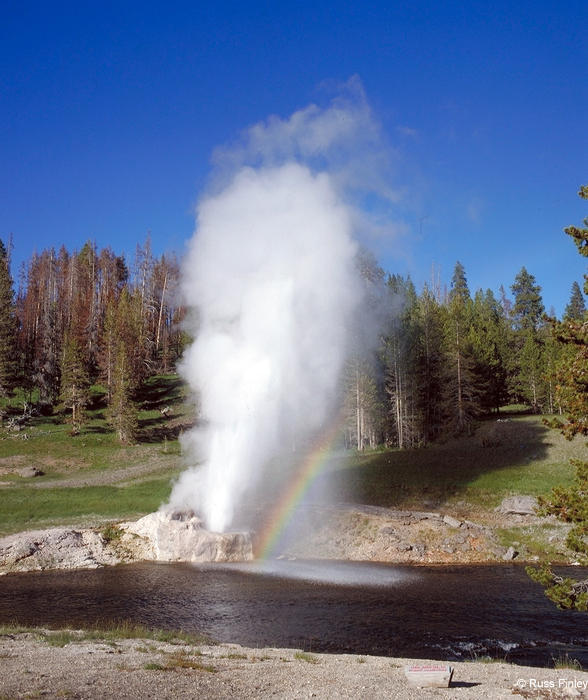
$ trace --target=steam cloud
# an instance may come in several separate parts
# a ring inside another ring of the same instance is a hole
[[[197,210],[197,225],[184,266],[183,289],[188,305],[194,309],[191,331],[195,338],[182,363],[182,372],[201,399],[202,423],[184,439],[184,448],[203,459],[203,463],[184,472],[175,485],[170,500],[172,507],[191,508],[203,516],[209,530],[222,532],[231,527],[235,509],[249,488],[261,482],[266,464],[294,438],[301,440],[317,431],[329,420],[348,346],[349,328],[361,294],[355,263],[357,247],[353,237],[358,216],[345,193],[351,190],[357,173],[351,166],[359,142],[366,166],[366,152],[377,157],[377,132],[358,83],[351,81],[352,99],[337,99],[325,110],[313,105],[283,121],[275,117],[250,129],[239,146],[216,153],[218,172],[216,188],[202,199]]]

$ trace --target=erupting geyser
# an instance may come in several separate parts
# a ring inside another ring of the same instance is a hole
[[[359,80],[353,77],[345,87],[349,96],[336,98],[326,110],[312,105],[284,120],[274,117],[251,128],[237,147],[219,152],[217,186],[201,199],[197,211],[197,224],[183,268],[183,290],[194,342],[185,355],[181,370],[199,398],[200,424],[183,438],[184,451],[200,464],[185,471],[174,486],[169,507],[197,512],[209,529],[220,533],[245,522],[234,523],[236,512],[248,492],[263,493],[268,467],[284,464],[287,469],[304,458],[303,450],[327,432],[335,414],[341,372],[349,347],[350,328],[362,294],[357,272],[357,246],[352,236],[357,225],[377,230],[379,225],[357,207],[361,201],[391,201],[391,193],[379,177],[385,155]],[[299,454],[288,460],[275,459],[295,446]]]
[[[222,532],[231,526],[235,505],[248,487],[257,483],[268,460],[293,438],[302,438],[319,429],[328,418],[345,354],[349,318],[357,299],[354,262],[356,247],[351,238],[351,217],[326,173],[313,174],[309,168],[294,162],[275,167],[240,170],[225,189],[199,204],[197,228],[185,266],[184,290],[187,298],[198,308],[196,338],[183,361],[183,372],[199,395],[205,426],[191,433],[188,441],[204,458],[203,466],[185,472],[174,487],[170,503],[177,508],[191,508],[202,515],[210,530]]]

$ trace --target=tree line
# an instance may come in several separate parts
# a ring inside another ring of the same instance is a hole
[[[463,264],[456,262],[449,289],[427,283],[419,293],[409,278],[384,272],[375,259],[363,251],[357,258],[368,308],[365,318],[381,315],[379,341],[376,351],[357,350],[347,364],[344,380],[345,443],[360,450],[381,445],[407,448],[425,445],[445,435],[472,431],[479,417],[510,403],[522,403],[535,413],[561,414],[569,410],[573,398],[561,386],[558,376],[573,360],[573,348],[552,330],[554,321],[547,319],[540,288],[534,276],[523,266],[510,287],[510,295],[501,286],[498,299],[490,289],[471,294]],[[187,341],[181,324],[185,311],[178,298],[180,268],[174,255],[153,256],[149,239],[137,247],[132,267],[109,247],[100,250],[90,241],[78,252],[49,249],[35,254],[21,267],[16,294],[10,270],[10,252],[0,240],[0,397],[8,397],[16,386],[22,389],[29,404],[34,401],[43,411],[61,410],[67,414],[74,434],[79,432],[90,397],[90,385],[100,382],[106,388],[107,416],[122,443],[133,441],[137,427],[136,390],[149,375],[173,371]],[[574,282],[562,322],[581,323],[585,317],[584,297],[578,283]],[[367,328],[359,328],[357,335],[367,334]]]
[[[7,399],[16,387],[22,388],[26,401],[47,412],[59,408],[68,414],[73,434],[78,433],[83,422],[92,384],[98,382],[105,386],[107,394],[107,415],[121,442],[132,442],[136,429],[137,411],[133,400],[137,388],[144,379],[156,373],[172,371],[183,350],[185,338],[180,326],[184,311],[178,300],[179,265],[174,255],[153,256],[149,239],[138,245],[133,266],[129,267],[124,256],[116,255],[109,246],[100,250],[89,241],[78,251],[71,253],[63,247],[57,252],[52,248],[35,254],[21,267],[16,294],[11,276],[9,250],[0,240],[0,396]]]
[[[425,285],[419,294],[409,278],[385,273],[374,260],[364,255],[363,271],[367,296],[372,295],[374,305],[402,299],[402,310],[390,317],[383,330],[377,350],[371,354],[359,353],[348,363],[346,374],[346,443],[361,450],[384,444],[401,448],[422,446],[444,435],[471,432],[479,416],[500,410],[506,404],[523,404],[534,413],[561,414],[569,410],[571,399],[561,387],[559,376],[571,360],[574,350],[552,331],[553,323],[546,315],[540,287],[532,274],[523,266],[510,287],[510,297],[501,285],[498,299],[490,289],[470,292],[464,266],[456,262],[449,290],[442,291],[439,285]],[[586,312],[584,297],[577,282],[573,282],[570,297],[563,316],[563,322],[582,322]]]

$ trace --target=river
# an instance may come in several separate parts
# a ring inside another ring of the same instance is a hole
[[[205,565],[146,563],[88,570],[33,572],[0,576],[0,621],[39,626],[87,626],[121,619],[153,627],[175,629],[206,634],[213,639],[253,646],[295,647],[318,652],[342,652],[450,660],[473,659],[488,655],[520,664],[553,665],[553,660],[568,655],[588,668],[588,614],[557,610],[545,597],[541,587],[529,579],[520,564],[437,567],[397,566],[356,562],[274,561],[235,565]],[[575,569],[570,572],[577,577],[587,577],[588,571]]]

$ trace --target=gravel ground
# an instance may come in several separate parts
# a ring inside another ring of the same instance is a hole
[[[0,699],[17,698],[74,698],[78,699],[141,698],[267,698],[393,698],[405,700],[433,697],[490,700],[515,697],[538,698],[587,697],[588,672],[531,668],[500,663],[451,663],[455,670],[450,689],[416,689],[408,687],[403,668],[410,663],[422,664],[426,662],[382,657],[343,655],[308,654],[289,649],[251,649],[235,645],[191,646],[136,639],[71,642],[62,647],[53,646],[37,632],[0,635]]]

